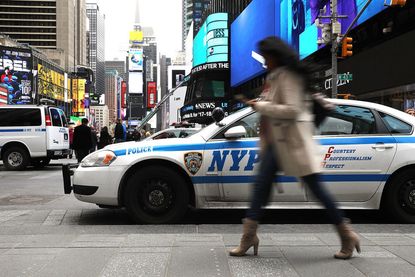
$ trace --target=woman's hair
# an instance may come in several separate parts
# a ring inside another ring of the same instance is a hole
[[[108,133],[106,132],[108,132],[108,128],[105,126],[104,126],[101,131],[102,132]]]
[[[306,92],[312,93],[319,92],[320,90],[321,79],[317,77],[317,73],[321,68],[313,64],[306,62],[300,60],[297,52],[281,39],[274,36],[265,38],[258,43],[258,49],[261,55],[268,57],[266,58],[274,59],[277,65],[286,67],[289,70],[296,73],[304,79]]]

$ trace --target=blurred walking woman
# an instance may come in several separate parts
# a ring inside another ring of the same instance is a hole
[[[312,137],[314,127],[313,118],[307,106],[311,101],[306,101],[307,96],[315,90],[311,69],[300,61],[296,52],[280,39],[275,37],[269,37],[259,42],[258,47],[261,54],[265,59],[268,72],[266,83],[268,91],[263,93],[263,100],[256,102],[252,100],[245,102],[261,114],[261,160],[257,177],[253,187],[251,205],[243,222],[243,234],[240,245],[229,253],[233,256],[243,256],[250,247],[254,246],[254,254],[257,254],[259,241],[256,232],[262,213],[262,207],[267,204],[274,180],[277,171],[283,171],[285,175],[298,177],[304,183],[305,183],[326,208],[332,222],[336,227],[341,240],[341,250],[335,254],[335,258],[346,259],[351,257],[355,247],[360,253],[359,239],[357,235],[352,229],[350,225],[342,216],[341,211],[337,209],[332,198],[320,182],[319,163],[315,154],[317,147]]]

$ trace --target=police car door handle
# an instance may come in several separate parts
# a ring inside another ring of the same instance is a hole
[[[386,149],[390,149],[394,147],[393,145],[386,145],[383,143],[376,143],[376,145],[372,146],[372,149],[380,149],[382,150]]]

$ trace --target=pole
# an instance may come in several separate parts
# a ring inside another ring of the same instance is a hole
[[[337,38],[338,34],[335,32],[333,32],[333,27],[337,21],[337,0],[331,0],[331,16],[332,36],[332,45],[331,49],[332,61],[332,98],[337,98]]]

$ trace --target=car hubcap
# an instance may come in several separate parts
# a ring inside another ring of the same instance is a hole
[[[149,180],[140,186],[139,195],[138,193],[139,204],[142,210],[150,214],[156,214],[158,215],[166,213],[172,208],[174,201],[175,197],[172,189],[168,182],[161,180],[156,180],[152,179],[154,180]]]
[[[411,214],[415,214],[415,180],[410,180],[403,185],[400,191],[400,206],[407,212]]]
[[[22,164],[23,160],[23,157],[21,153],[17,152],[13,152],[9,154],[8,158],[8,162],[11,166],[16,167]]]

